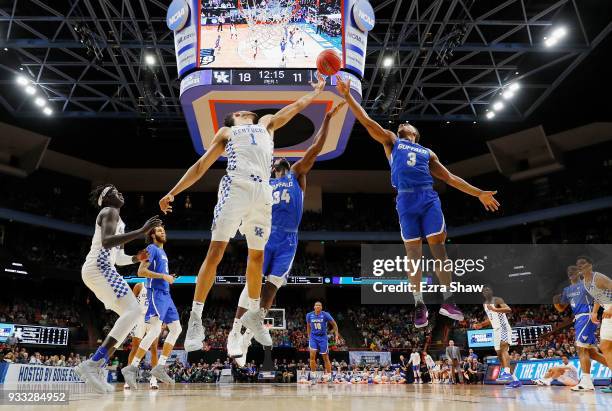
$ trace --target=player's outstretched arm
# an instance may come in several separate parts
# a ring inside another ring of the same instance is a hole
[[[143,236],[149,230],[154,227],[160,226],[162,222],[157,215],[149,219],[140,229],[122,234],[115,234],[118,221],[119,221],[119,213],[117,209],[110,207],[108,207],[100,213],[101,239],[102,246],[107,249],[123,245],[127,243]]]
[[[174,277],[170,275],[160,273],[156,273],[148,269],[150,262],[146,261],[142,261],[140,265],[137,274],[140,277],[155,279],[162,279],[166,281],[171,285],[174,281]]]
[[[160,209],[165,214],[172,211],[172,206],[169,204],[174,201],[174,197],[190,187],[202,178],[211,166],[221,155],[225,149],[229,133],[229,127],[223,127],[217,131],[209,148],[203,156],[195,163],[190,167],[176,185],[159,201]]]
[[[258,123],[265,127],[272,132],[282,127],[286,124],[296,115],[309,105],[323,89],[326,82],[325,78],[319,75],[317,83],[311,83],[314,89],[313,91],[303,96],[294,102],[284,107],[274,114],[263,116]]]
[[[350,79],[344,80],[338,76],[336,77],[337,85],[337,89],[340,95],[345,99],[356,118],[366,129],[373,139],[386,146],[392,146],[397,138],[395,134],[389,130],[384,129],[381,125],[369,117],[365,110],[353,97],[350,93]]]
[[[488,191],[482,190],[470,184],[461,178],[450,172],[439,160],[436,154],[430,150],[431,155],[429,163],[430,172],[435,177],[443,181],[449,185],[467,194],[477,197],[483,205],[487,211],[497,211],[500,205],[500,203],[493,197],[498,191]]]
[[[480,329],[484,327],[489,326],[491,323],[489,319],[488,318],[483,321],[479,323],[474,324],[473,327],[475,329]]]
[[[291,169],[298,178],[306,175],[312,168],[318,155],[320,154],[325,144],[327,137],[329,128],[329,124],[331,120],[335,115],[345,104],[345,102],[341,102],[326,113],[322,124],[317,134],[316,135],[313,143],[304,154],[303,158],[294,163]]]

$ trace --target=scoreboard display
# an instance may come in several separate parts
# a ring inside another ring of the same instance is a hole
[[[512,327],[512,341],[511,345],[520,345],[524,346],[529,345],[535,345],[542,335],[552,331],[552,325],[534,325],[536,326]],[[480,330],[468,330],[467,334],[468,346],[472,348],[493,347],[493,329],[482,329]]]
[[[45,345],[52,346],[64,346],[68,345],[69,329],[64,327],[53,327],[33,325],[13,324],[8,324],[4,323],[0,325],[0,342],[6,342],[10,336],[15,336],[19,344]]]
[[[317,79],[315,70],[309,70],[305,69],[297,70],[269,69],[229,69],[225,70],[212,70],[210,80],[210,84],[217,85],[308,85],[312,82],[316,83]]]

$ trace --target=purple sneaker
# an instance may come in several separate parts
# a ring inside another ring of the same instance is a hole
[[[519,380],[514,380],[505,386],[505,388],[511,389],[514,388],[519,388],[523,385],[522,384]]]
[[[449,303],[443,303],[440,308],[439,313],[452,319],[458,321],[462,321],[464,320],[464,316],[462,312],[455,304]]]
[[[420,328],[425,327],[428,325],[428,311],[426,305],[421,302],[416,304],[414,315],[414,324],[416,328]]]

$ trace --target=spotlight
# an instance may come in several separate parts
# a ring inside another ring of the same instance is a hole
[[[545,39],[544,43],[546,47],[551,47],[557,44],[558,40],[557,38],[551,37],[549,38],[545,38]]]
[[[6,52],[7,50],[8,52],[8,48],[6,46],[3,50]]]
[[[446,124],[450,124],[450,121],[446,121]]]
[[[477,124],[477,121],[473,121],[473,124]]]
[[[498,101],[493,104],[493,110],[498,111],[502,110],[504,108],[504,104],[500,101]]]
[[[34,102],[35,102],[36,105],[40,107],[44,107],[46,105],[46,101],[42,98],[41,97],[37,97]]]
[[[17,83],[22,86],[25,86],[29,84],[29,80],[24,76],[21,75],[17,77]]]
[[[150,66],[154,65],[156,61],[154,56],[151,54],[146,54],[145,57],[145,63]]]
[[[518,83],[514,83],[512,84],[508,87],[510,91],[514,92],[516,91],[520,88],[520,84]]]
[[[26,85],[25,92],[29,95],[34,95],[36,93],[36,89],[30,85],[28,85],[27,87]]]
[[[490,111],[486,113],[486,117],[487,119],[491,119],[495,117],[495,112],[491,111]]]
[[[48,107],[44,107],[43,112],[45,115],[49,116],[53,113],[52,109]]]
[[[383,66],[386,67],[391,67],[393,64],[393,58],[391,57],[386,57],[383,61]]]
[[[510,90],[507,90],[502,93],[502,98],[506,100],[508,100],[514,97],[514,92]]]
[[[560,27],[553,30],[553,32],[551,34],[552,37],[556,39],[560,39],[564,37],[567,33],[567,31],[565,27]]]

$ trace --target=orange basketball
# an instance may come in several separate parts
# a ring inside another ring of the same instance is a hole
[[[318,71],[322,74],[327,76],[336,74],[340,69],[342,63],[340,57],[336,51],[332,49],[327,49],[318,54],[316,63]]]

